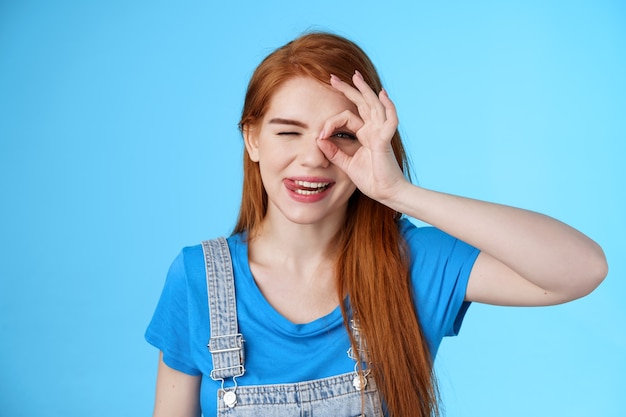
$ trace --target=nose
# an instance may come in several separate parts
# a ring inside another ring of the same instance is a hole
[[[317,144],[317,137],[313,135],[308,135],[301,139],[298,154],[298,161],[301,165],[312,168],[320,167],[325,168],[330,165],[330,161],[326,157]]]

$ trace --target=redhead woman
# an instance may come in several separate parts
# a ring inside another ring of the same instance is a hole
[[[530,211],[450,195],[418,187],[410,182],[396,111],[367,55],[353,42],[333,34],[315,33],[300,37],[271,53],[254,72],[246,95],[240,126],[245,144],[243,163],[244,179],[241,209],[233,235],[183,249],[171,266],[159,304],[146,333],[146,340],[160,350],[154,416],[348,416],[432,416],[438,414],[438,396],[432,365],[442,338],[456,334],[471,302],[523,306],[553,305],[583,297],[597,287],[608,273],[602,249],[582,233],[555,219]],[[407,219],[418,219],[432,226],[417,227]]]

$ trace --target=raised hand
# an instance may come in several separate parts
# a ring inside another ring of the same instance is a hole
[[[338,166],[351,178],[360,191],[372,198],[383,203],[393,197],[403,183],[407,182],[397,162],[392,149],[391,140],[398,126],[398,121],[395,107],[384,89],[377,95],[367,84],[357,70],[353,76],[355,88],[332,75],[330,80],[332,87],[344,94],[357,107],[358,115],[347,110],[327,120],[318,138],[318,145],[329,161]],[[354,154],[349,155],[329,139],[334,132],[343,128],[350,130],[355,133],[361,145]]]

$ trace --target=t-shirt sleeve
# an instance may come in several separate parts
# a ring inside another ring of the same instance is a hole
[[[169,367],[191,375],[197,375],[201,373],[196,367],[192,358],[190,343],[189,308],[188,296],[189,288],[184,258],[184,252],[181,252],[171,265],[167,275],[166,281],[154,314],[145,334],[145,338],[147,342],[161,350],[163,354],[163,360]]]
[[[408,244],[411,255],[411,276],[415,294],[415,300],[420,322],[432,349],[436,350],[443,336],[454,336],[458,334],[464,317],[470,303],[464,301],[471,270],[478,255],[479,250],[433,227],[417,227],[405,219],[403,226],[403,234]]]

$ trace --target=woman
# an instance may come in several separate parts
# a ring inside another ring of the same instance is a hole
[[[406,159],[398,131],[396,109],[383,88],[371,62],[360,48],[348,40],[331,34],[316,33],[303,36],[274,51],[258,66],[249,84],[240,125],[245,142],[243,199],[237,225],[229,240],[186,248],[173,263],[157,310],[146,334],[147,340],[161,350],[154,416],[197,416],[201,409],[205,416],[299,415],[344,416],[360,415],[429,416],[437,414],[437,389],[431,366],[442,337],[456,334],[470,302],[529,306],[559,304],[588,294],[603,280],[608,270],[602,250],[586,236],[557,220],[532,212],[426,190],[410,183],[405,173]],[[404,216],[414,217],[435,227],[416,228]]]

